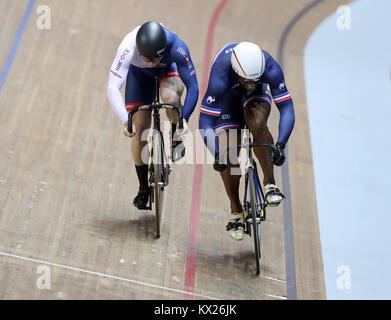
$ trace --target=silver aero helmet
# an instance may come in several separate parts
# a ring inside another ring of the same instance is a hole
[[[247,42],[241,42],[234,47],[231,57],[231,65],[236,74],[237,74],[241,77],[249,80],[258,81],[264,72],[265,68],[265,58],[263,53],[259,46],[253,43]]]

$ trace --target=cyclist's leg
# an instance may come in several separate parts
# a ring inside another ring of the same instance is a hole
[[[132,139],[132,144],[131,149],[134,162],[139,183],[139,191],[134,201],[134,205],[140,209],[144,209],[148,201],[148,160],[149,156],[148,153],[142,153],[143,150],[147,150],[146,146],[147,144],[146,138],[147,136],[145,130],[149,130],[151,123],[151,111],[140,110],[133,115],[132,121],[135,128],[135,135]],[[125,102],[128,113],[133,108],[139,105],[151,103],[154,97],[154,89],[155,85],[153,78],[149,77],[137,68],[131,67],[128,73],[125,94]]]
[[[176,63],[172,63],[164,72],[160,82],[160,93],[162,100],[166,103],[175,105],[181,108],[183,112],[183,106],[181,102],[181,98],[184,91],[184,85],[179,77],[179,74],[176,67]],[[166,114],[168,118],[172,123],[171,130],[171,157],[173,161],[177,161],[185,155],[185,149],[181,137],[175,135],[176,130],[176,126],[179,120],[177,113],[171,110],[166,110]]]
[[[131,66],[128,72],[125,93],[125,104],[128,112],[133,108],[140,105],[153,102],[155,94],[155,84],[154,79],[146,73],[149,72],[142,69]],[[133,115],[132,121],[135,128],[135,135],[132,141],[132,155],[136,165],[143,165],[148,164],[148,155],[142,157],[141,153],[143,149],[147,144],[146,137],[143,137],[143,133],[150,128],[151,122],[151,111],[140,110]]]
[[[183,106],[181,102],[181,98],[185,87],[179,76],[177,69],[175,64],[171,64],[169,68],[166,73],[164,73],[161,79],[160,84],[160,93],[162,101],[166,103],[175,105],[179,107],[183,110]],[[174,123],[177,123],[179,119],[178,118],[176,113],[170,110],[166,110],[166,113],[169,120]]]
[[[208,113],[201,108],[201,111],[199,121],[199,128],[205,144],[212,156],[219,153],[219,139],[218,135],[223,133],[231,127],[234,129],[239,127],[239,125],[231,124],[221,116],[222,110],[216,110],[216,114]],[[226,193],[230,201],[231,211],[237,213],[241,212],[241,205],[238,193],[240,176],[231,176],[231,162],[228,160],[228,168],[224,171],[219,173],[222,178]]]
[[[243,208],[239,196],[239,189],[241,174],[233,174],[233,169],[238,169],[238,173],[240,170],[239,165],[228,156],[227,162],[228,164],[228,169],[220,173],[221,177],[223,181],[226,193],[229,196],[231,212],[227,221],[226,230],[229,234],[231,238],[239,241],[243,239],[244,235],[244,229]],[[236,144],[240,144],[240,133],[238,129],[238,132]],[[235,158],[238,158],[238,151]]]
[[[226,193],[230,201],[230,207],[232,213],[242,213],[242,205],[239,196],[239,187],[241,175],[237,174],[237,175],[232,174],[232,170],[231,169],[235,168],[239,169],[239,165],[235,163],[237,161],[231,161],[230,157],[228,157],[227,161],[228,167],[226,171],[220,172],[221,178],[222,178]],[[240,144],[240,135],[238,133],[237,144]]]
[[[151,123],[151,111],[141,110],[134,114],[132,122],[135,127],[135,134],[132,141],[132,154],[135,165],[139,166],[148,164],[148,155],[144,154],[142,156],[142,151],[147,144],[146,135],[146,130],[150,129]]]
[[[264,92],[258,92],[251,96],[243,102],[244,108],[244,118],[247,125],[253,136],[255,143],[266,143],[273,144],[273,138],[268,128],[267,123],[271,109],[271,99],[269,95],[263,91]],[[271,161],[271,152],[270,148],[256,147],[253,150],[262,168],[264,175],[264,185],[271,184],[275,184],[273,165]]]
[[[220,173],[221,178],[222,178],[226,193],[230,201],[231,212],[227,221],[226,230],[229,234],[232,239],[236,240],[242,240],[244,236],[244,227],[243,210],[241,202],[239,196],[239,189],[241,174],[239,174],[240,170],[238,160],[239,151],[233,150],[234,151],[228,154],[227,159],[228,168]],[[240,144],[241,139],[240,134],[240,130],[236,130],[237,132],[237,137],[236,141],[233,141],[232,137],[228,137],[228,145],[235,145]],[[229,133],[232,134],[234,130],[230,129]],[[237,169],[237,172],[234,172],[234,169]],[[223,136],[218,137],[222,138]]]
[[[235,91],[230,91],[225,95],[223,102],[223,108],[215,125],[215,131],[219,138],[219,139],[223,138],[222,133],[237,134],[237,138],[236,141],[232,141],[232,137],[227,136],[227,145],[231,147],[240,144],[240,129],[243,123],[243,120],[240,112],[237,112],[240,103],[239,97]],[[220,172],[220,174],[224,184],[225,190],[229,198],[232,213],[242,213],[242,207],[239,195],[239,185],[241,176],[239,173],[240,169],[236,175],[233,168],[239,168],[238,156],[239,152],[231,152],[233,151],[227,153],[227,162],[228,166],[227,170]],[[230,158],[234,155],[234,159]]]
[[[268,128],[267,123],[271,108],[271,98],[264,86],[262,91],[256,93],[244,102],[244,118],[248,127],[253,135],[255,143],[266,143],[273,144],[273,138]],[[275,184],[273,165],[271,158],[271,148],[255,147],[254,152],[258,160],[261,165],[264,176],[265,195],[267,203],[276,207],[282,201],[283,197],[279,189]]]

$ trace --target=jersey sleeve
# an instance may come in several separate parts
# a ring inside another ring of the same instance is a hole
[[[187,122],[189,119],[194,110],[198,100],[199,92],[199,88],[197,79],[196,74],[196,70],[193,62],[188,48],[184,42],[179,38],[177,38],[171,50],[171,55],[173,59],[177,66],[179,75],[181,79],[185,85],[187,90],[184,105],[183,117]]]
[[[120,90],[125,82],[133,55],[134,55],[134,50],[129,45],[129,35],[124,38],[117,51],[117,53],[111,67],[109,76],[107,92],[108,99],[113,110],[124,124],[128,119],[128,114],[126,110],[124,100],[121,94]]]
[[[268,58],[271,60],[265,72],[267,76],[266,82],[269,84],[271,91],[272,96],[275,103],[280,112],[279,131],[278,140],[276,141],[286,144],[289,138],[294,126],[295,118],[293,101],[291,95],[286,86],[283,72],[281,68],[277,62],[271,57]]]

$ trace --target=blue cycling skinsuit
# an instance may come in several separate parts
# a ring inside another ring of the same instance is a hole
[[[231,56],[233,49],[238,43],[232,43],[222,48],[217,54],[212,63],[207,92],[202,100],[199,123],[199,127],[209,150],[213,155],[219,152],[217,136],[220,133],[230,129],[238,129],[243,128],[244,123],[243,116],[243,110],[250,101],[258,100],[267,103],[271,105],[273,100],[280,113],[278,141],[286,144],[293,129],[295,120],[293,102],[290,94],[286,86],[283,71],[279,65],[268,52],[263,50],[265,58],[265,70],[257,84],[257,88],[253,92],[248,92],[242,88],[238,81],[238,77],[231,66]]]

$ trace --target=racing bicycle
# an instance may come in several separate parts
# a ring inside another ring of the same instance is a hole
[[[128,119],[128,129],[129,133],[133,133],[132,122],[132,118],[135,112],[142,110],[152,110],[153,122],[152,144],[151,145],[149,160],[149,190],[150,194],[149,199],[149,206],[146,208],[151,211],[154,206],[156,221],[156,237],[160,238],[160,227],[162,212],[163,192],[165,187],[167,187],[169,183],[169,176],[172,170],[169,164],[165,151],[163,136],[161,130],[160,119],[160,115],[159,111],[162,109],[172,110],[177,113],[179,120],[179,129],[183,129],[182,109],[177,106],[159,102],[159,78],[155,75],[156,89],[156,96],[155,101],[150,104],[142,105],[136,107],[129,112]]]
[[[267,203],[265,200],[265,196],[260,183],[256,162],[253,157],[252,148],[255,147],[261,147],[272,149],[270,161],[273,163],[273,155],[276,150],[275,146],[272,144],[256,143],[252,143],[250,133],[244,139],[244,143],[228,148],[223,151],[223,154],[234,148],[238,150],[242,148],[247,150],[247,157],[245,167],[245,184],[243,202],[243,211],[244,233],[251,237],[253,235],[254,245],[254,249],[256,265],[256,275],[260,275],[261,245],[261,223],[266,220],[266,211]]]

